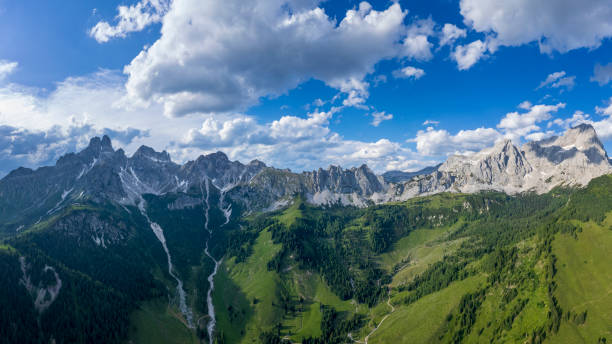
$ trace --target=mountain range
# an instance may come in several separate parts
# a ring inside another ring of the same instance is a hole
[[[0,284],[0,343],[93,342],[174,343],[396,343],[565,342],[604,342],[611,337],[612,298],[608,288],[612,279],[606,259],[612,239],[612,165],[593,127],[585,124],[567,130],[563,135],[517,146],[507,139],[477,153],[450,156],[444,163],[415,172],[390,171],[378,176],[365,165],[348,169],[335,166],[302,173],[271,167],[256,159],[244,165],[219,151],[182,164],[173,163],[169,154],[142,145],[131,157],[113,147],[109,137],[94,137],[83,151],[63,155],[54,165],[36,169],[18,168],[0,180]]]
[[[42,215],[49,215],[71,203],[86,200],[107,200],[126,205],[138,203],[144,193],[158,195],[185,191],[200,187],[205,179],[230,201],[248,211],[274,210],[286,205],[297,194],[304,195],[308,202],[318,205],[342,204],[363,207],[374,204],[406,200],[414,197],[444,192],[464,192],[471,193],[483,190],[494,190],[512,194],[524,192],[544,193],[557,186],[584,186],[593,178],[611,172],[612,168],[606,152],[593,127],[585,123],[568,130],[564,135],[526,143],[519,148],[508,140],[500,141],[492,147],[470,155],[452,155],[445,163],[413,173],[394,171],[378,176],[365,165],[349,169],[334,166],[309,172],[298,173],[266,166],[262,161],[254,160],[247,164],[229,160],[223,152],[206,155],[181,165],[173,162],[167,152],[157,152],[143,145],[129,158],[122,149],[114,150],[108,136],[91,139],[89,146],[80,152],[67,154],[59,159],[55,165],[34,170],[19,167],[0,180],[0,216],[13,221],[13,225],[5,230],[17,230],[18,225],[38,220]],[[189,200],[179,200],[183,205],[189,205]]]

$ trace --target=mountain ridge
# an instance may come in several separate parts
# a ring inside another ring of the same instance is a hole
[[[107,200],[124,204],[136,205],[144,194],[188,193],[190,189],[200,189],[206,180],[222,195],[223,200],[238,205],[247,211],[270,210],[285,206],[295,194],[302,194],[308,202],[319,205],[341,204],[362,207],[374,204],[406,200],[413,197],[445,192],[476,192],[484,190],[494,190],[512,194],[527,192],[545,193],[556,186],[583,186],[594,178],[612,171],[608,156],[593,127],[586,123],[569,129],[563,135],[525,143],[519,148],[509,140],[498,141],[494,146],[470,155],[453,155],[437,167],[425,169],[415,174],[404,173],[391,180],[375,173],[365,164],[347,169],[332,165],[325,169],[295,173],[289,170],[270,167],[256,159],[247,164],[230,160],[224,152],[215,152],[181,164],[174,163],[166,151],[158,152],[144,144],[129,158],[122,149],[115,150],[108,136],[92,138],[86,148],[76,153],[69,153],[59,158],[55,165],[42,167],[34,170],[19,167],[0,180],[0,200],[7,204],[1,212],[8,217],[19,210],[26,218],[36,213],[51,214],[69,203],[90,199],[97,201]]]

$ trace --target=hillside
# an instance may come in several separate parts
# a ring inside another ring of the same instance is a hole
[[[237,254],[229,252],[218,281],[224,291],[216,294],[215,305],[219,311],[219,337],[229,342],[252,342],[255,337],[263,342],[342,343],[351,341],[372,343],[491,342],[602,342],[611,337],[609,323],[612,298],[609,288],[611,275],[605,259],[612,235],[609,219],[612,202],[600,203],[603,188],[612,191],[612,177],[604,176],[593,181],[587,189],[578,191],[557,189],[545,195],[526,195],[513,198],[497,193],[468,195],[444,194],[364,210],[339,208],[322,209],[309,206],[298,200],[288,210],[264,216],[268,225],[248,229],[249,239],[243,241]],[[600,205],[597,212],[575,216],[577,212],[595,201]],[[580,204],[572,200],[580,196]]]

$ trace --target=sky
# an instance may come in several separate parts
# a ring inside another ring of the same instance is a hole
[[[114,146],[132,154],[141,144],[168,151],[174,161],[181,163],[218,150],[243,163],[256,158],[272,166],[300,171],[335,165],[350,167],[365,163],[378,174],[388,170],[412,171],[444,161],[451,154],[471,154],[506,138],[517,144],[561,134],[578,123],[591,123],[608,149],[612,148],[612,3],[608,0],[552,0],[548,1],[506,0],[321,1],[315,0],[185,0],[65,1],[0,0],[0,177],[21,165],[32,168],[52,164],[63,154],[84,148],[92,136],[110,135]]]

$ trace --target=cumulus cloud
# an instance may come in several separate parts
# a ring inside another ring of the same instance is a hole
[[[0,87],[0,176],[19,166],[34,167],[51,164],[62,154],[84,148],[92,136],[107,134],[112,138],[114,146],[124,148],[127,154],[132,154],[142,143],[159,150],[166,149],[175,161],[182,162],[196,158],[200,155],[220,150],[226,152],[231,158],[246,162],[257,158],[273,166],[301,171],[334,164],[350,167],[366,163],[378,173],[391,168],[417,169],[433,163],[399,143],[384,138],[368,141],[346,139],[330,129],[330,122],[342,107],[332,107],[326,111],[316,111],[304,116],[286,115],[268,122],[262,122],[255,117],[239,113],[169,118],[163,115],[163,106],[154,104],[147,108],[133,107],[125,103],[125,77],[116,71],[102,71],[82,77],[69,78],[57,84],[57,88],[49,94],[14,84]]]
[[[501,134],[496,130],[492,128],[479,128],[472,130],[462,130],[454,135],[443,129],[437,130],[429,126],[426,130],[419,130],[415,138],[410,140],[410,142],[416,142],[416,147],[418,152],[426,156],[436,156],[447,155],[457,153],[467,153],[481,150],[494,144],[494,142],[501,138]]]
[[[411,66],[408,66],[401,69],[394,71],[393,75],[397,78],[411,78],[415,80],[420,78],[424,76],[426,72],[422,69]]]
[[[406,57],[417,60],[424,61],[430,60],[433,56],[431,49],[433,48],[433,44],[429,41],[429,37],[434,35],[434,30],[435,22],[430,18],[426,19],[418,20],[409,27],[403,43],[403,49],[402,54]]]
[[[260,123],[253,117],[237,114],[223,119],[211,117],[205,120],[201,129],[190,131],[181,142],[182,152],[223,150],[232,158],[245,161],[256,158],[278,167],[288,167],[299,170],[309,170],[333,164],[345,166],[355,166],[365,163],[376,171],[380,172],[401,167],[402,169],[419,168],[430,164],[430,162],[399,143],[384,139],[371,142],[345,139],[337,133],[330,130],[329,123],[334,114],[334,110],[326,112],[314,112],[305,117],[285,116],[268,123]]]
[[[565,107],[565,103],[559,103],[555,105],[547,105],[543,104],[533,105],[526,100],[519,105],[523,112],[509,112],[500,121],[495,128],[487,128],[483,127],[471,130],[462,130],[454,134],[444,129],[437,130],[431,126],[424,130],[419,130],[416,136],[408,142],[415,142],[418,153],[427,156],[441,156],[458,153],[468,154],[491,146],[498,140],[505,138],[510,139],[518,145],[524,140],[540,140],[558,133],[552,130],[543,131],[538,124],[552,119],[552,114]],[[557,119],[548,123],[548,129],[554,124],[564,127],[576,124],[589,117],[577,112],[572,119],[565,120]],[[432,123],[426,120],[425,125]]]
[[[118,72],[101,71],[87,76],[69,78],[57,84],[57,88],[48,94],[44,93],[37,89],[10,84],[0,88],[0,125],[3,129],[2,138],[9,141],[4,143],[0,166],[0,175],[19,165],[34,167],[53,162],[61,154],[83,148],[92,136],[106,134],[129,152],[133,152],[143,141],[157,148],[164,148],[167,143],[175,138],[174,130],[187,130],[197,124],[193,119],[186,119],[169,126],[160,108],[130,109],[112,101],[123,98],[125,91],[123,87],[125,79]]]
[[[574,112],[572,116],[567,118],[557,118],[548,123],[548,127],[557,126],[565,130],[580,124],[584,123],[592,125],[595,129],[599,138],[603,140],[608,140],[612,139],[612,97],[607,101],[607,105],[602,107],[595,107],[595,111],[600,117],[599,119],[595,118],[590,115],[579,110]]]
[[[142,0],[131,6],[122,5],[117,8],[118,13],[115,18],[116,24],[111,24],[106,21],[101,21],[89,30],[89,35],[100,43],[107,43],[111,38],[121,37],[125,37],[128,33],[140,31],[152,24],[160,22],[163,18],[164,14],[168,11],[170,5],[169,0]]]
[[[393,119],[393,115],[392,114],[388,114],[383,111],[379,112],[373,112],[371,115],[373,118],[371,125],[375,127],[378,127],[380,123],[384,121]]]
[[[485,33],[491,38],[490,49],[494,50],[498,46],[517,46],[533,42],[537,42],[542,53],[550,53],[556,51],[563,53],[578,48],[598,48],[604,39],[612,36],[612,8],[608,0],[595,0],[573,1],[558,0],[544,1],[516,0],[460,0],[460,12],[464,18],[465,24],[477,31]]]
[[[18,65],[18,63],[4,60],[0,60],[0,81],[4,80],[7,76],[11,74],[17,69]]]
[[[551,126],[556,125],[564,129],[568,129],[582,123],[593,123],[590,119],[590,115],[586,114],[582,111],[575,111],[572,117],[564,119],[560,118],[557,118],[550,122],[546,125],[550,128]]]
[[[430,125],[434,125],[434,126],[439,124],[439,121],[431,120],[426,120],[421,124],[425,126]]]
[[[611,81],[612,81],[612,63],[609,63],[606,65],[595,64],[593,75],[590,79],[590,81],[595,82],[596,82],[601,86],[603,86],[607,84]]]
[[[526,101],[521,102],[518,106],[518,108],[526,110],[528,110],[532,107],[532,103],[526,100]]]
[[[575,76],[566,76],[566,71],[561,71],[549,74],[545,80],[541,82],[537,89],[547,87],[554,88],[564,88],[567,90],[571,90],[575,85]]]
[[[486,43],[480,40],[476,40],[466,45],[458,45],[452,53],[451,56],[456,62],[459,70],[466,70],[470,68],[482,58],[484,57],[487,49]]]
[[[597,133],[599,138],[603,140],[607,140],[612,139],[612,96],[608,101],[608,105],[604,107],[597,106],[595,110],[599,115],[604,117],[598,121],[584,121],[591,124],[592,124],[595,129]]]
[[[598,120],[585,113],[582,111],[575,111],[572,117],[563,119],[558,117],[549,123],[549,127],[556,125],[564,129],[570,128],[582,123],[591,124],[595,129],[599,138],[603,140],[608,140],[612,139],[612,97],[608,100],[608,105],[601,107],[597,106],[595,109],[596,113],[602,117]]]
[[[368,83],[364,81],[365,76],[372,72],[376,63],[384,59],[405,57],[419,59],[429,59],[430,43],[424,40],[433,30],[433,20],[416,21],[408,26],[403,24],[406,13],[397,2],[382,10],[376,11],[364,1],[357,8],[348,10],[339,22],[328,16],[322,8],[316,7],[316,2],[289,2],[281,0],[267,1],[243,1],[233,0],[222,2],[191,0],[175,0],[164,18],[161,37],[151,46],[143,50],[124,70],[129,77],[126,87],[130,98],[145,102],[158,102],[163,104],[167,115],[178,116],[196,112],[204,113],[241,111],[258,102],[261,97],[280,95],[311,78],[320,80],[345,93],[347,106],[362,106],[368,96]]]
[[[603,115],[612,116],[612,97],[611,97],[608,102],[608,105],[605,107],[601,107],[597,106],[596,108],[596,112],[599,114]]]
[[[525,105],[523,109],[528,110],[524,113],[514,112],[507,113],[502,119],[496,127],[503,130],[506,137],[515,141],[519,141],[521,138],[531,134],[541,129],[537,124],[552,118],[552,114],[565,107],[565,103],[559,103],[555,105],[547,105],[543,104],[533,105],[527,109]]]
[[[147,137],[147,132],[132,128],[120,130],[104,128],[100,130],[89,124],[72,123],[64,127],[57,125],[43,131],[31,130],[4,125],[0,125],[0,177],[20,166],[35,168],[42,165],[53,165],[61,155],[75,151],[85,146],[90,138],[96,135],[106,134],[123,145],[129,145],[136,137]]]
[[[449,45],[453,45],[456,40],[460,38],[465,38],[467,35],[467,31],[458,27],[455,24],[445,23],[440,33],[439,44],[441,46]]]
[[[547,138],[549,138],[558,134],[555,131],[551,130],[547,130],[549,131],[543,131],[531,133],[525,136],[525,140],[530,141],[538,141],[543,140]]]

